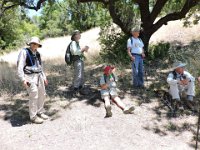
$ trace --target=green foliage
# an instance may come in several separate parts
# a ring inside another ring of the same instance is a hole
[[[2,52],[7,52],[11,49],[15,49],[15,48],[20,46],[25,43],[27,39],[34,35],[38,35],[39,33],[39,31],[37,27],[32,23],[30,21],[23,12],[20,12],[19,9],[16,9],[12,10],[7,10],[3,17],[0,18],[0,31],[1,35],[0,40],[0,54],[4,53]]]
[[[128,36],[123,33],[124,32],[119,31],[119,28],[112,26],[108,25],[103,28],[102,29],[100,35],[100,43],[102,48],[100,52],[101,59],[104,61],[108,62],[112,64],[118,63],[119,64],[126,64],[130,63],[130,59],[127,53],[126,47],[128,38]]]
[[[102,9],[102,5],[101,4],[89,3],[85,3],[77,4],[77,0],[66,1],[68,0],[63,0],[63,1],[56,3],[50,4],[52,5],[48,4],[43,8],[42,14],[37,21],[41,30],[42,30],[42,36],[43,38],[48,37],[54,37],[69,34],[74,30],[77,29],[83,31],[90,29],[93,27],[104,25],[105,23],[106,22],[110,20],[110,18],[107,11]]]
[[[200,50],[199,52],[200,46],[200,42],[196,41],[192,41],[191,43],[187,45],[183,45],[180,43],[173,43],[170,47],[168,54],[168,59],[172,62],[179,61],[183,61],[181,62],[187,63],[187,69],[195,76],[199,76],[200,74],[200,68],[199,70],[200,62],[199,60],[200,56]]]
[[[156,59],[160,58],[158,59],[162,59],[168,56],[168,52],[170,47],[170,43],[167,43],[161,42],[155,45],[150,45],[149,48],[149,55],[148,59],[152,60]]]

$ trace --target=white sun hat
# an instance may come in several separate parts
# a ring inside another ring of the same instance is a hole
[[[185,67],[186,65],[186,63],[182,63],[181,61],[176,61],[178,62],[174,62],[172,66],[172,70],[174,70],[178,68]]]
[[[35,43],[39,45],[39,47],[42,47],[42,43],[41,45],[40,40],[38,37],[32,37],[30,41],[27,45],[31,46],[30,45],[31,43]]]

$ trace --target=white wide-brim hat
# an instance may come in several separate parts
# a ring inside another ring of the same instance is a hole
[[[186,63],[183,63],[179,61],[174,63],[173,62],[172,70],[174,70],[178,68],[181,68],[186,66]]]
[[[38,37],[32,37],[30,41],[31,42],[29,42],[26,44],[30,46],[31,43],[35,43],[39,45],[39,47],[42,47],[42,43],[41,45],[40,40]]]

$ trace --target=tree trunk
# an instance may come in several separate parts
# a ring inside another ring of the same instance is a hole
[[[142,40],[144,44],[144,49],[146,57],[148,57],[149,49],[148,50],[149,46],[149,42],[152,35],[153,34],[148,34],[150,33],[146,32],[146,30],[142,30],[140,33],[140,37]]]

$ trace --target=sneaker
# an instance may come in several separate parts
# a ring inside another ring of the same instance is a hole
[[[106,116],[104,117],[112,117],[111,106],[107,106],[109,107],[106,107]]]
[[[123,110],[124,114],[133,114],[133,112],[135,108],[132,106],[131,107],[127,107]]]
[[[49,117],[43,113],[37,115],[39,116],[39,117],[45,120],[49,119]]]
[[[38,124],[42,124],[43,123],[43,119],[37,116],[32,119],[31,120],[32,122]]]

